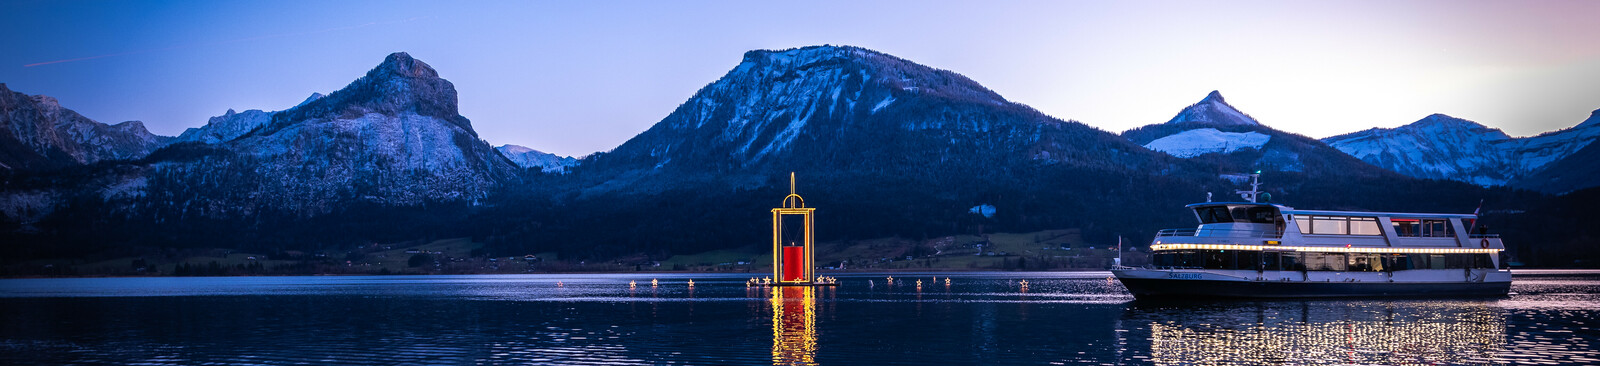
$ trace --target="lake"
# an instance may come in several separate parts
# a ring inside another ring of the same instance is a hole
[[[835,288],[746,288],[745,279],[763,274],[653,274],[6,279],[0,283],[0,364],[223,364],[910,364],[1551,364],[1600,363],[1600,271],[1522,271],[1516,273],[1510,297],[1495,299],[1460,299],[1150,302],[1136,301],[1105,272],[1053,272],[836,274],[842,284]]]

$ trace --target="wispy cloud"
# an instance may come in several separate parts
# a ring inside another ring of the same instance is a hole
[[[235,43],[277,38],[309,35],[355,29],[374,26],[406,23],[429,18],[430,17],[415,17],[402,20],[386,22],[371,22],[362,24],[299,32],[265,35],[213,42],[182,45],[131,51],[116,53],[74,58],[40,62],[22,65],[25,67],[30,67],[122,56],[181,49],[207,47]]]

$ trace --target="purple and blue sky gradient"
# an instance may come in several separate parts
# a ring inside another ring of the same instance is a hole
[[[432,65],[458,88],[461,111],[491,144],[518,144],[564,155],[580,155],[613,148],[660,120],[696,91],[736,66],[744,51],[826,44],[861,46],[966,75],[1014,101],[1112,132],[1164,121],[1216,88],[1233,104],[1269,126],[1318,138],[1375,127],[1394,127],[1437,112],[1474,120],[1519,136],[1571,127],[1600,105],[1600,1],[1041,1],[1037,2],[855,1],[769,2],[732,1],[546,2],[278,1],[73,1],[13,0],[0,3],[0,80],[19,92],[56,96],[63,105],[104,123],[141,119],[156,134],[175,135],[229,109],[285,110],[312,93],[336,91],[378,64],[389,53],[403,50]]]

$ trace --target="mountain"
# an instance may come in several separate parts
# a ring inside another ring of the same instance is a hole
[[[1485,186],[1515,185],[1531,187],[1545,187],[1541,182],[1528,180],[1589,145],[1600,136],[1599,110],[1586,121],[1571,128],[1524,138],[1512,138],[1501,131],[1470,121],[1439,114],[1431,115],[1411,124],[1395,128],[1376,128],[1322,139],[1331,146],[1371,164],[1410,176],[1421,178],[1454,180]],[[1577,178],[1566,172],[1568,182]]]
[[[1456,180],[1486,186],[1503,185],[1515,176],[1501,146],[1512,139],[1500,130],[1489,128],[1478,123],[1435,113],[1409,125],[1391,129],[1373,129],[1322,139],[1331,146],[1366,162],[1406,175],[1420,178]]]
[[[311,214],[329,212],[350,201],[396,206],[485,198],[498,185],[516,178],[516,166],[478,137],[468,119],[457,114],[455,87],[428,65],[404,53],[394,53],[362,77],[342,89],[287,110],[270,114],[270,121],[223,143],[217,151],[185,145],[207,157],[189,160],[189,164],[158,165],[161,174],[176,174],[192,178],[186,184],[233,172],[238,182],[226,186],[208,207],[261,206]]]
[[[1286,203],[1310,208],[1466,212],[1481,198],[1508,211],[1542,200],[1531,192],[1410,178],[1364,163],[1311,138],[1277,131],[1257,123],[1217,123],[1217,116],[1146,126],[1118,135],[1047,115],[1008,100],[968,78],[872,50],[843,46],[818,46],[793,49],[749,51],[726,75],[706,85],[656,124],[613,150],[590,155],[561,174],[540,174],[516,166],[517,147],[492,148],[457,110],[455,87],[429,65],[399,52],[344,88],[280,112],[226,113],[189,137],[134,159],[0,178],[0,243],[0,259],[123,257],[135,253],[181,256],[194,248],[221,248],[295,259],[291,252],[327,253],[329,258],[358,257],[351,247],[466,236],[484,244],[473,256],[552,253],[563,262],[637,263],[714,250],[760,251],[768,242],[770,211],[789,192],[788,173],[796,171],[807,206],[815,208],[818,241],[848,241],[888,237],[925,241],[958,234],[1080,228],[1085,240],[1104,243],[1123,237],[1146,240],[1156,229],[1194,224],[1182,205],[1241,187],[1230,178],[1259,168],[1268,191]],[[1238,112],[1215,92],[1196,105],[1228,117]],[[1177,149],[1190,142],[1196,154],[1166,153],[1145,148],[1164,138]],[[1186,115],[1208,116],[1192,105]]]
[[[1089,235],[1110,237],[1112,231],[1153,222],[1144,215],[1181,220],[1181,212],[1149,210],[1105,212],[1094,206],[1144,207],[1183,197],[1204,197],[1203,185],[1184,180],[1204,169],[1140,147],[1116,135],[1075,122],[1057,119],[1007,99],[965,76],[868,49],[846,46],[814,46],[793,49],[748,51],[724,76],[703,87],[659,122],[615,149],[586,157],[563,182],[540,182],[533,190],[558,184],[575,184],[572,197],[558,192],[558,205],[501,205],[537,213],[508,212],[495,215],[527,229],[507,230],[502,242],[531,251],[553,251],[581,256],[643,252],[691,253],[761,242],[766,212],[788,192],[788,172],[797,172],[800,195],[820,209],[817,222],[822,240],[895,236],[922,237],[962,232],[979,227],[1024,231],[1035,228],[1085,225],[1102,217],[1119,217],[1115,222],[1102,222]],[[995,207],[992,217],[974,216],[969,209],[982,203]]]
[[[611,151],[593,156],[588,169],[651,174],[655,172],[756,174],[767,175],[796,170],[810,170],[818,172],[915,170],[932,166],[979,169],[1021,162],[1033,162],[1113,169],[1154,166],[1154,159],[1139,147],[1081,123],[1059,120],[1007,99],[956,72],[931,68],[880,52],[849,46],[815,46],[795,49],[749,51],[729,73],[705,87],[654,126]]]
[[[1600,144],[1591,144],[1550,165],[1541,171],[1521,177],[1511,183],[1514,187],[1530,189],[1557,194],[1562,194],[1593,187],[1600,187]]]
[[[0,170],[18,170],[55,168],[93,163],[104,160],[122,160],[137,159],[168,143],[173,138],[151,134],[140,121],[129,121],[111,125],[97,122],[61,106],[55,98],[41,95],[31,96],[10,90],[5,84],[0,83]]]
[[[10,185],[0,197],[0,207],[30,218],[26,225],[63,206],[96,207],[100,215],[123,216],[170,225],[201,225],[188,220],[236,220],[267,217],[310,218],[364,207],[389,208],[472,201],[491,196],[501,185],[517,181],[520,168],[479,138],[467,119],[457,114],[455,88],[428,65],[404,53],[396,53],[345,88],[281,112],[246,111],[213,118],[205,127],[189,130],[181,141],[155,151],[139,160],[88,171],[73,172],[67,177],[31,176]]]
[[[1392,174],[1366,164],[1311,138],[1270,128],[1227,103],[1218,91],[1213,91],[1197,103],[1185,108],[1168,122],[1148,125],[1126,131],[1121,135],[1129,140],[1146,148],[1188,160],[1218,166],[1223,173],[1236,173],[1260,170],[1297,173],[1312,177],[1333,176],[1384,177]]]
[[[1261,125],[1258,121],[1228,104],[1219,92],[1214,90],[1199,102],[1187,107],[1166,123],[1170,124],[1193,123],[1226,126],[1242,126]]]
[[[517,165],[524,168],[539,168],[545,172],[564,172],[567,168],[577,166],[578,160],[572,157],[565,157],[543,152],[522,146],[508,144],[494,148]]]

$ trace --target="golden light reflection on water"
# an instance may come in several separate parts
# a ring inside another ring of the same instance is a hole
[[[771,289],[772,332],[773,336],[772,361],[774,365],[816,365],[817,337],[816,326],[816,309],[815,288],[810,286],[784,286]]]
[[[1255,320],[1230,324],[1210,324],[1209,321],[1225,322],[1230,319],[1210,319],[1206,322],[1152,322],[1151,360],[1158,365],[1274,364],[1361,364],[1420,365],[1497,363],[1497,353],[1504,349],[1506,322],[1504,315],[1494,309],[1479,306],[1470,308],[1450,308],[1419,317],[1395,317],[1392,312],[1355,312],[1340,316],[1324,317],[1274,311],[1246,311],[1231,320]]]

